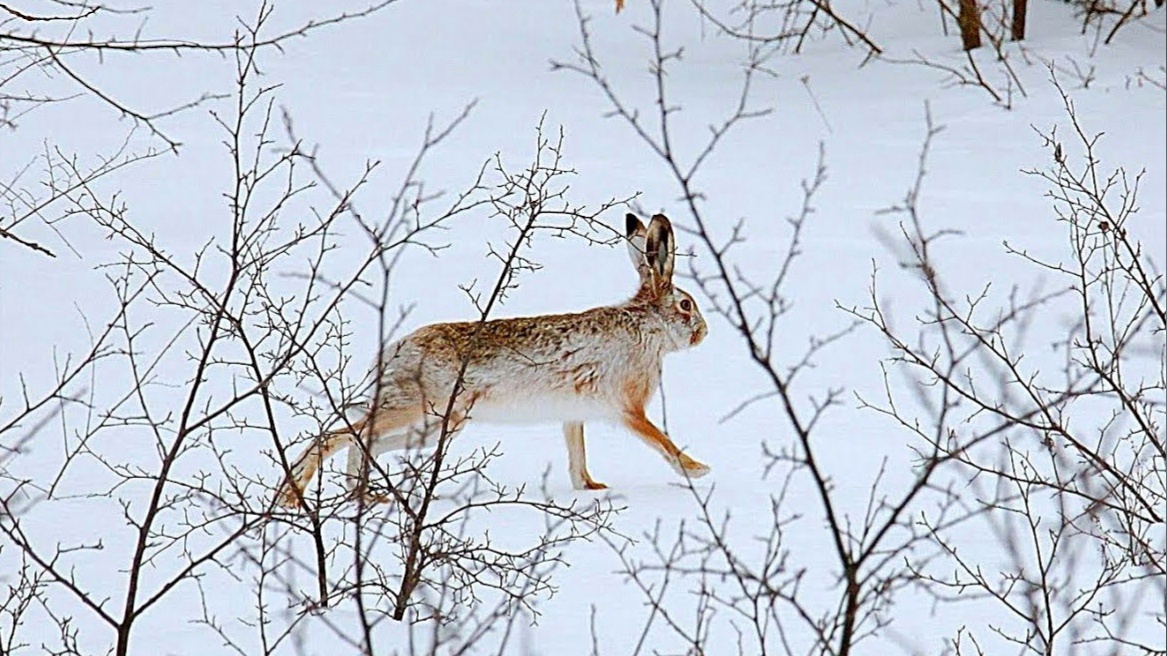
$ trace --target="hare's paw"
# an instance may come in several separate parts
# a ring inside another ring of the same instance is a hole
[[[682,474],[690,478],[700,478],[708,474],[712,470],[709,466],[686,456],[682,455],[680,462],[680,467]]]
[[[286,483],[277,491],[275,500],[276,504],[284,508],[291,509],[300,508],[302,504],[301,497],[294,485]]]
[[[572,477],[572,488],[579,491],[594,491],[608,489],[608,486],[593,479],[585,474],[583,477],[575,476]]]

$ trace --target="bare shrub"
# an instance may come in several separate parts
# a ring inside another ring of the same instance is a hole
[[[643,595],[649,608],[644,634],[658,621],[692,653],[704,653],[728,634],[737,636],[738,653],[845,653],[880,630],[896,594],[911,581],[906,559],[925,535],[915,528],[909,511],[917,497],[932,490],[931,477],[942,461],[938,458],[898,492],[885,490],[878,473],[872,481],[866,513],[849,515],[820,457],[818,428],[825,414],[842,401],[844,389],[802,390],[803,378],[821,352],[853,331],[854,322],[833,333],[814,337],[800,354],[777,348],[790,305],[786,290],[802,252],[802,231],[812,215],[815,195],[827,178],[822,152],[813,176],[804,182],[802,208],[787,220],[788,235],[771,279],[752,279],[735,260],[748,234],[744,219],[728,231],[718,228],[702,211],[705,195],[696,182],[700,168],[728,132],[745,121],[765,115],[768,110],[751,107],[750,88],[762,51],[750,44],[735,108],[723,121],[711,126],[709,139],[688,159],[671,148],[675,138],[672,116],[681,105],[669,95],[668,73],[679,60],[663,36],[661,2],[654,0],[654,22],[641,30],[649,42],[656,112],[642,112],[626,103],[604,70],[599,54],[592,46],[586,17],[580,13],[581,45],[579,62],[557,62],[555,67],[588,77],[609,101],[613,115],[626,122],[676,182],[690,221],[684,227],[695,237],[710,269],[704,270],[691,261],[688,275],[696,282],[709,307],[740,339],[742,348],[767,381],[768,389],[743,401],[742,405],[771,404],[795,440],[791,446],[764,440],[768,476],[778,488],[770,494],[771,521],[759,529],[762,552],[728,539],[729,515],[714,511],[713,493],[690,488],[697,506],[697,516],[673,529],[663,526],[642,537],[651,554],[642,557],[619,542],[611,544],[622,562],[622,571]],[[826,550],[833,564],[829,571],[799,565],[785,536],[810,513],[825,525]],[[694,610],[682,616],[671,608],[678,585],[692,591]],[[791,507],[787,495],[796,488],[815,503],[814,509]],[[818,590],[831,589],[825,600]],[[952,505],[942,493],[939,501]]]
[[[953,232],[926,228],[912,201],[902,206],[900,264],[914,270],[932,302],[914,337],[892,327],[873,287],[870,308],[856,313],[886,335],[894,354],[888,366],[909,378],[929,411],[924,417],[910,414],[891,392],[879,410],[907,427],[930,426],[928,447],[955,464],[954,478],[972,482],[964,507],[979,509],[979,536],[991,535],[996,549],[969,548],[969,534],[944,530],[942,518],[924,509],[920,519],[946,557],[917,572],[927,591],[946,604],[997,603],[991,631],[969,627],[951,641],[957,653],[989,653],[1015,645],[1031,653],[1161,653],[1167,586],[1167,537],[1162,530],[1167,484],[1164,445],[1164,279],[1152,254],[1135,235],[1139,175],[1131,176],[1121,167],[1107,173],[1095,151],[1098,136],[1087,133],[1061,86],[1071,134],[1066,142],[1054,127],[1041,135],[1053,161],[1049,167],[1027,172],[1049,183],[1049,197],[1071,247],[1065,259],[1045,259],[1007,243],[1007,250],[1059,281],[1051,291],[1028,293],[1014,285],[1000,301],[989,285],[974,293],[955,291],[946,284],[936,243]],[[1050,340],[1045,336],[1060,328],[1067,332]]]
[[[770,404],[793,442],[767,437],[763,453],[771,483],[770,517],[743,543],[730,511],[718,511],[715,492],[691,486],[696,516],[675,525],[662,524],[641,536],[641,547],[612,542],[624,574],[647,606],[638,654],[668,635],[686,654],[731,649],[739,653],[846,654],[873,639],[915,652],[921,648],[895,628],[899,603],[934,598],[936,612],[959,622],[975,605],[983,630],[968,624],[947,643],[948,653],[996,653],[1003,650],[1043,653],[1161,653],[1167,578],[1163,573],[1164,441],[1164,280],[1152,255],[1130,232],[1137,181],[1121,171],[1105,176],[1068,100],[1067,109],[1084,164],[1076,166],[1055,134],[1045,135],[1055,166],[1037,174],[1048,181],[1058,218],[1067,226],[1073,255],[1065,265],[1015,251],[1041,270],[1064,276],[1067,284],[1050,291],[1011,290],[1002,299],[983,290],[955,292],[945,281],[941,246],[958,232],[928,228],[918,209],[930,145],[940,130],[929,118],[918,174],[903,202],[887,212],[903,217],[899,233],[887,236],[901,266],[921,285],[924,301],[915,332],[905,333],[891,321],[873,278],[869,306],[841,308],[860,325],[872,326],[886,338],[893,354],[883,365],[885,398],[859,398],[860,405],[901,427],[916,464],[911,472],[892,472],[879,465],[866,482],[867,506],[856,513],[846,503],[825,463],[818,429],[825,414],[844,399],[844,390],[806,391],[803,374],[819,354],[856,327],[814,338],[800,354],[774,348],[789,308],[787,287],[802,251],[801,236],[826,173],[821,154],[814,175],[804,182],[803,208],[788,220],[788,235],[770,279],[753,279],[735,258],[749,233],[746,219],[724,231],[703,216],[704,194],[695,175],[729,129],[766,112],[749,103],[755,49],[748,49],[737,105],[688,159],[672,147],[677,135],[672,116],[681,106],[667,82],[679,59],[663,35],[659,1],[653,20],[640,31],[649,42],[653,112],[629,104],[606,72],[581,11],[579,60],[554,65],[589,79],[675,181],[706,266],[689,270],[711,307],[770,385],[741,404]],[[1054,341],[1055,359],[1035,356],[1030,327],[1055,315],[1069,331]],[[821,527],[825,546],[812,562],[792,547],[791,533]],[[990,556],[965,544],[987,533],[996,541]]]
[[[704,0],[690,0],[701,16],[727,35],[753,42],[761,48],[776,54],[798,54],[810,40],[836,36],[847,44],[862,47],[869,57],[879,56],[884,51],[868,35],[862,27],[826,0],[738,0],[724,9]]]
[[[406,653],[462,652],[505,644],[516,622],[533,618],[539,601],[555,591],[550,579],[568,542],[606,533],[614,504],[558,500],[547,490],[507,487],[493,480],[489,465],[502,451],[489,445],[465,454],[450,453],[446,430],[433,450],[414,450],[394,462],[369,461],[375,488],[391,497],[387,507],[348,502],[331,484],[320,483],[305,511],[276,509],[274,496],[300,440],[322,432],[368,391],[366,380],[352,380],[354,321],[372,315],[376,344],[387,345],[405,317],[392,286],[406,248],[441,250],[441,231],[465,215],[503,221],[513,230],[505,246],[494,247],[500,269],[493,285],[466,287],[485,319],[525,273],[539,266],[529,254],[532,235],[543,232],[603,242],[615,236],[594,219],[614,201],[591,212],[570,203],[562,146],[538,129],[532,164],[514,169],[500,157],[471,171],[466,188],[452,196],[427,188],[421,175],[428,156],[448,141],[471,107],[443,125],[432,121],[385,207],[367,210],[361,193],[379,173],[375,162],[347,182],[332,180],[276,105],[275,88],[263,82],[257,63],[267,44],[256,22],[225,51],[235,60],[234,92],[214,106],[231,174],[225,213],[207,223],[207,241],[193,247],[134,222],[131,199],[84,184],[52,198],[63,215],[95,227],[118,246],[116,258],[98,267],[117,301],[104,317],[89,316],[91,349],[62,361],[54,386],[28,391],[0,424],[0,569],[3,579],[0,644],[3,654],[40,649],[53,653],[153,653],[158,633],[180,624],[238,653],[288,653],[327,638],[337,652],[384,653],[383,643]],[[502,537],[491,531],[488,517],[506,517],[520,529]]]
[[[275,8],[264,1],[231,40],[215,41],[182,36],[145,37],[143,27],[150,8],[127,9],[108,4],[51,0],[34,9],[23,9],[15,3],[0,3],[0,130],[15,132],[33,113],[83,106],[129,120],[122,143],[111,152],[77,154],[46,139],[42,151],[28,154],[25,164],[13,168],[11,178],[0,181],[0,238],[52,257],[58,249],[40,237],[27,236],[48,230],[68,249],[67,233],[59,225],[74,214],[72,210],[90,185],[166,153],[176,154],[182,145],[166,127],[167,119],[226,97],[209,89],[184,89],[190,95],[182,98],[152,97],[157,106],[148,108],[120,99],[102,83],[99,71],[106,66],[135,66],[134,60],[203,55],[227,56],[245,49],[276,50],[314,32],[375,14],[398,0],[379,0],[356,12],[337,13],[309,20],[279,32],[267,28]]]

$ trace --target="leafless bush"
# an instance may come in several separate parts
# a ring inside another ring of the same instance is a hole
[[[314,557],[288,561],[281,553],[269,564],[273,576],[292,582],[297,570],[319,568],[327,561],[336,562],[337,581],[327,583],[324,569],[317,571],[318,590],[308,598],[290,583],[286,592],[295,600],[306,600],[308,609],[329,604],[337,596],[353,596],[360,609],[364,652],[373,654],[372,627],[384,617],[471,626],[458,637],[470,646],[499,621],[514,622],[520,609],[532,615],[536,599],[552,591],[549,574],[560,561],[560,552],[567,543],[603,532],[610,534],[609,519],[615,508],[610,502],[581,504],[555,502],[545,487],[534,497],[524,489],[510,489],[490,479],[488,464],[499,455],[498,446],[455,457],[450,454],[451,439],[460,426],[451,414],[455,399],[438,403],[439,411],[432,417],[434,438],[414,441],[395,468],[365,457],[370,494],[359,494],[355,517],[347,517],[346,494],[328,494],[322,484],[312,490],[307,521],[288,515],[288,541],[298,532],[310,537]],[[480,312],[479,321],[485,321],[522,274],[539,268],[526,251],[534,233],[575,234],[597,242],[611,236],[592,231],[596,216],[611,204],[589,213],[569,205],[565,177],[573,173],[562,165],[562,135],[553,143],[539,129],[534,163],[517,173],[509,172],[500,157],[492,164],[497,183],[479,187],[496,217],[505,221],[514,231],[505,247],[489,250],[502,266],[494,284],[485,290],[465,289]],[[533,545],[506,546],[507,538],[491,538],[480,517],[488,515],[494,521],[520,514],[542,519]],[[490,590],[502,598],[483,618],[478,605]],[[351,522],[355,525],[351,536],[332,532]],[[383,499],[388,509],[366,505],[370,499]],[[389,346],[386,333],[380,351]],[[331,385],[327,377],[317,382]]]
[[[959,26],[962,36],[962,52],[958,55],[929,56],[914,48],[911,57],[884,57],[887,62],[926,67],[944,73],[946,85],[957,87],[972,87],[981,89],[991,97],[995,103],[1007,109],[1012,109],[1015,95],[1027,96],[1024,85],[1014,66],[1013,56],[1021,52],[1020,45],[1015,43],[1023,38],[1024,26],[1024,3],[1002,1],[986,3],[960,1],[958,8],[954,8],[942,0],[938,1],[943,31],[947,36],[949,19]],[[986,52],[981,47],[987,43],[992,53]]]
[[[713,7],[711,3],[704,0],[690,0],[700,15],[727,35],[753,42],[773,54],[798,54],[809,40],[836,34],[849,45],[862,46],[870,57],[880,55],[883,51],[866,33],[862,26],[842,14],[827,0],[739,0],[724,10]]]
[[[1167,67],[1161,65],[1154,71],[1149,72],[1145,69],[1141,68],[1137,71],[1133,79],[1128,79],[1128,86],[1132,85],[1141,86],[1148,85],[1163,90],[1167,90]]]
[[[870,310],[857,312],[887,337],[894,353],[890,365],[908,375],[930,413],[925,420],[904,410],[891,393],[879,409],[907,427],[931,425],[929,447],[959,465],[960,475],[972,482],[973,495],[961,503],[983,509],[979,520],[1006,560],[967,546],[967,535],[936,530],[931,537],[947,556],[918,574],[938,600],[955,604],[993,600],[1002,619],[986,631],[970,627],[952,640],[956,653],[991,653],[1014,645],[1028,653],[1163,653],[1167,539],[1162,530],[1167,484],[1164,445],[1164,280],[1152,253],[1134,236],[1139,176],[1130,177],[1122,168],[1106,173],[1094,150],[1099,136],[1087,133],[1063,91],[1072,141],[1063,141],[1055,128],[1041,135],[1051,155],[1051,166],[1028,172],[1046,181],[1058,221],[1065,227],[1071,249],[1066,259],[1044,259],[1007,243],[1009,251],[1063,282],[1049,292],[1027,294],[1014,287],[1000,305],[989,286],[973,294],[954,291],[946,284],[936,243],[952,232],[926,229],[912,198],[899,209],[909,217],[902,223],[901,264],[916,271],[932,303],[914,338],[892,327],[873,287]],[[940,521],[925,510],[920,522],[931,531]],[[1060,327],[1067,332],[1051,341],[1044,337]],[[1048,344],[1053,356],[1037,355]]]
[[[190,55],[225,55],[245,49],[275,50],[319,30],[379,12],[398,0],[379,0],[356,12],[329,14],[276,33],[266,28],[274,8],[265,2],[259,6],[257,13],[234,38],[219,42],[195,39],[180,35],[156,38],[143,36],[143,27],[151,9],[125,9],[113,5],[51,0],[29,9],[12,2],[0,2],[0,130],[16,131],[31,114],[57,108],[90,107],[128,120],[130,126],[121,145],[110,152],[77,154],[45,140],[42,152],[24,154],[24,165],[13,167],[10,179],[0,181],[0,238],[52,257],[58,248],[47,246],[43,238],[26,235],[43,231],[42,223],[68,248],[67,236],[57,226],[69,217],[86,187],[164,153],[176,153],[182,144],[165,127],[168,118],[226,97],[209,89],[187,89],[192,95],[182,98],[155,97],[156,108],[139,107],[109,91],[97,72],[104,67],[134,67],[134,59]]]
[[[689,217],[688,229],[712,268],[704,271],[692,262],[690,272],[710,307],[740,337],[743,349],[768,382],[769,389],[743,401],[742,406],[770,403],[795,439],[791,446],[765,440],[768,479],[775,481],[770,521],[760,529],[761,552],[728,539],[729,516],[713,511],[713,494],[690,487],[699,510],[696,518],[673,529],[662,527],[643,537],[652,553],[645,558],[619,544],[613,544],[626,575],[643,594],[650,608],[644,635],[657,621],[684,644],[688,653],[700,653],[736,634],[738,653],[844,653],[882,629],[897,593],[912,581],[910,563],[928,557],[915,555],[915,546],[927,536],[912,522],[911,509],[919,496],[930,495],[944,508],[952,508],[955,500],[931,481],[945,459],[936,456],[899,491],[886,490],[881,471],[872,479],[866,511],[854,517],[847,511],[820,457],[817,429],[826,413],[843,399],[844,389],[809,392],[799,386],[818,355],[853,330],[855,322],[827,335],[814,337],[800,355],[777,348],[790,305],[786,290],[802,250],[802,231],[813,213],[813,197],[827,178],[821,154],[814,176],[805,182],[802,210],[787,220],[789,235],[772,279],[751,279],[737,261],[739,247],[747,238],[747,224],[742,220],[726,233],[705,217],[702,207],[705,194],[695,185],[698,171],[729,130],[767,111],[751,107],[750,86],[759,50],[749,47],[737,107],[725,120],[711,127],[709,140],[690,159],[673,150],[674,128],[671,119],[680,104],[669,96],[668,73],[677,60],[662,33],[661,2],[655,1],[655,21],[641,31],[650,42],[656,113],[642,113],[627,104],[606,74],[590,38],[586,17],[580,16],[582,45],[579,62],[558,62],[555,67],[587,76],[609,100],[613,115],[627,122],[675,180]],[[827,548],[834,564],[827,570],[802,565],[786,537],[810,513],[826,527]],[[683,585],[695,594],[695,621],[672,610],[669,591]],[[814,500],[814,510],[789,505],[792,489]],[[960,513],[949,521],[954,524],[967,519],[968,513]]]
[[[1025,39],[1028,5],[1027,0],[995,0],[987,2],[961,2],[954,8],[943,0],[937,2],[941,15],[943,31],[947,36],[949,19],[959,26],[962,33],[963,52],[958,63],[943,55],[926,56],[915,49],[911,58],[889,58],[891,62],[923,66],[940,71],[951,86],[968,86],[982,89],[999,105],[1011,110],[1015,94],[1025,98],[1028,94],[1017,70],[1017,61],[1028,65],[1034,57],[1019,43]],[[1097,2],[1093,0],[1072,2],[1083,18],[1082,34],[1093,30],[1092,54],[1100,45],[1110,45],[1121,28],[1150,14],[1146,0],[1134,0],[1129,3]],[[1067,57],[1067,65],[1037,57],[1046,66],[1054,66],[1078,78],[1083,87],[1088,87],[1094,78],[1093,66]],[[978,55],[974,52],[987,42],[991,52]]]
[[[700,0],[690,0],[701,16],[726,35],[752,43],[758,51],[753,58],[760,63],[776,56],[800,52],[809,40],[838,33],[848,45],[860,47],[866,54],[863,63],[874,57],[893,63],[927,67],[942,73],[946,85],[981,89],[998,105],[1011,110],[1017,98],[1028,95],[1018,68],[1020,64],[1029,64],[1034,57],[1021,44],[1026,35],[1028,4],[1027,0],[939,0],[935,3],[943,35],[960,35],[960,54],[928,53],[913,47],[910,56],[889,56],[868,33],[861,20],[847,16],[831,3],[817,0],[772,1],[742,0],[724,7]],[[1128,2],[1104,2],[1084,0],[1073,3],[1083,18],[1082,34],[1093,29],[1095,50],[1099,45],[1109,45],[1121,28],[1149,15],[1151,11],[1147,0],[1132,0]],[[1087,87],[1094,77],[1092,67],[1070,60],[1073,71]]]
[[[460,217],[486,214],[514,229],[505,247],[493,249],[501,266],[494,286],[466,288],[485,320],[523,273],[539,266],[528,254],[532,234],[543,231],[605,241],[597,213],[570,204],[559,142],[538,131],[533,165],[514,170],[500,157],[471,172],[465,191],[451,196],[427,188],[421,175],[427,157],[449,139],[471,107],[443,126],[431,123],[388,205],[370,213],[359,200],[379,168],[372,162],[355,179],[340,183],[329,177],[276,106],[275,87],[265,85],[256,63],[270,40],[260,34],[263,15],[226,50],[237,65],[233,93],[212,108],[228,151],[222,164],[233,172],[225,215],[207,225],[208,240],[195,248],[133,221],[130,197],[107,194],[80,178],[51,200],[63,214],[89,223],[118,245],[119,257],[99,267],[117,302],[104,317],[90,317],[90,351],[62,362],[50,390],[26,390],[21,404],[0,422],[0,581],[0,653],[153,653],[152,638],[176,624],[196,626],[226,648],[244,654],[297,652],[313,640],[329,640],[331,652],[384,653],[386,644],[403,653],[460,653],[506,642],[515,623],[533,617],[566,543],[607,531],[613,504],[558,501],[546,490],[513,489],[493,481],[489,464],[501,451],[488,445],[465,455],[450,452],[446,429],[435,447],[391,462],[371,462],[374,490],[390,500],[386,506],[347,502],[329,482],[310,492],[306,511],[276,509],[273,492],[289,473],[290,448],[335,423],[369,388],[352,370],[354,316],[377,328],[374,342],[384,347],[405,317],[392,286],[405,248],[441,249],[440,231]],[[500,537],[491,531],[488,517],[507,517],[522,529]]]
[[[1147,0],[1131,0],[1127,2],[1123,0],[1072,0],[1082,21],[1082,33],[1085,34],[1093,29],[1097,44],[1109,45],[1120,30],[1124,27],[1148,16],[1152,10]],[[1164,0],[1154,0],[1154,7],[1162,8]]]
[[[707,271],[693,262],[691,272],[711,309],[740,337],[742,348],[770,385],[741,405],[770,404],[794,442],[767,438],[764,449],[771,492],[770,517],[753,531],[754,544],[737,540],[732,513],[717,510],[715,491],[691,487],[697,516],[676,525],[660,524],[635,547],[613,542],[625,575],[648,607],[636,653],[659,647],[661,636],[671,636],[683,653],[735,650],[739,653],[848,654],[872,638],[920,649],[894,630],[900,604],[926,591],[954,618],[969,617],[960,603],[975,603],[986,630],[967,625],[948,644],[949,653],[1030,652],[1161,653],[1167,578],[1162,571],[1165,471],[1163,455],[1164,282],[1151,255],[1125,230],[1134,211],[1135,182],[1121,173],[1103,178],[1091,145],[1066,102],[1088,165],[1076,169],[1051,134],[1055,167],[1045,173],[1061,220],[1069,227],[1075,255],[1067,266],[1027,257],[1040,268],[1070,277],[1068,286],[1027,295],[1015,290],[998,306],[989,293],[955,293],[945,284],[938,248],[955,231],[927,229],[918,209],[928,151],[940,129],[929,120],[918,176],[902,204],[889,211],[905,217],[894,243],[900,262],[923,286],[926,302],[917,336],[906,336],[891,323],[873,278],[870,306],[843,308],[856,322],[873,326],[888,340],[894,354],[884,365],[885,399],[860,398],[860,405],[892,420],[910,439],[913,471],[889,471],[886,461],[863,483],[868,501],[857,513],[848,506],[823,458],[819,427],[825,414],[844,399],[844,390],[806,391],[804,373],[820,353],[856,327],[814,338],[799,355],[775,347],[790,305],[785,292],[802,251],[801,236],[826,173],[821,156],[799,212],[788,220],[789,234],[771,279],[753,279],[736,259],[750,227],[745,220],[724,231],[705,218],[696,174],[729,129],[766,112],[750,106],[751,48],[737,106],[690,158],[675,150],[674,114],[682,103],[669,94],[668,75],[678,61],[662,32],[660,2],[654,2],[655,22],[639,29],[649,41],[653,113],[629,104],[606,72],[582,13],[580,59],[554,66],[590,79],[610,103],[611,115],[627,123],[676,182]],[[1058,307],[1077,319],[1054,345],[1060,354],[1058,374],[1043,375],[1025,330]],[[790,535],[820,527],[831,565],[794,550]],[[1000,546],[987,556],[962,543],[986,526]],[[894,380],[906,372],[908,392]]]

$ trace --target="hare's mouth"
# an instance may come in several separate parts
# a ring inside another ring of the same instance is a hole
[[[707,329],[703,326],[696,331],[692,334],[690,340],[690,346],[695,346],[701,343],[705,337],[707,333]]]

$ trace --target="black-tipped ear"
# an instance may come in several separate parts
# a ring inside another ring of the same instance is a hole
[[[633,213],[627,213],[626,218],[626,235],[629,258],[642,282],[647,279],[650,273],[648,262],[645,257],[646,228],[640,220]]]
[[[635,214],[627,213],[626,216],[626,229],[625,233],[627,238],[631,240],[640,232],[644,231],[644,227],[641,221]]]
[[[670,221],[662,214],[656,214],[652,218],[647,229],[645,248],[645,255],[649,265],[661,281],[665,283],[670,283],[674,268],[675,254],[675,242]]]

